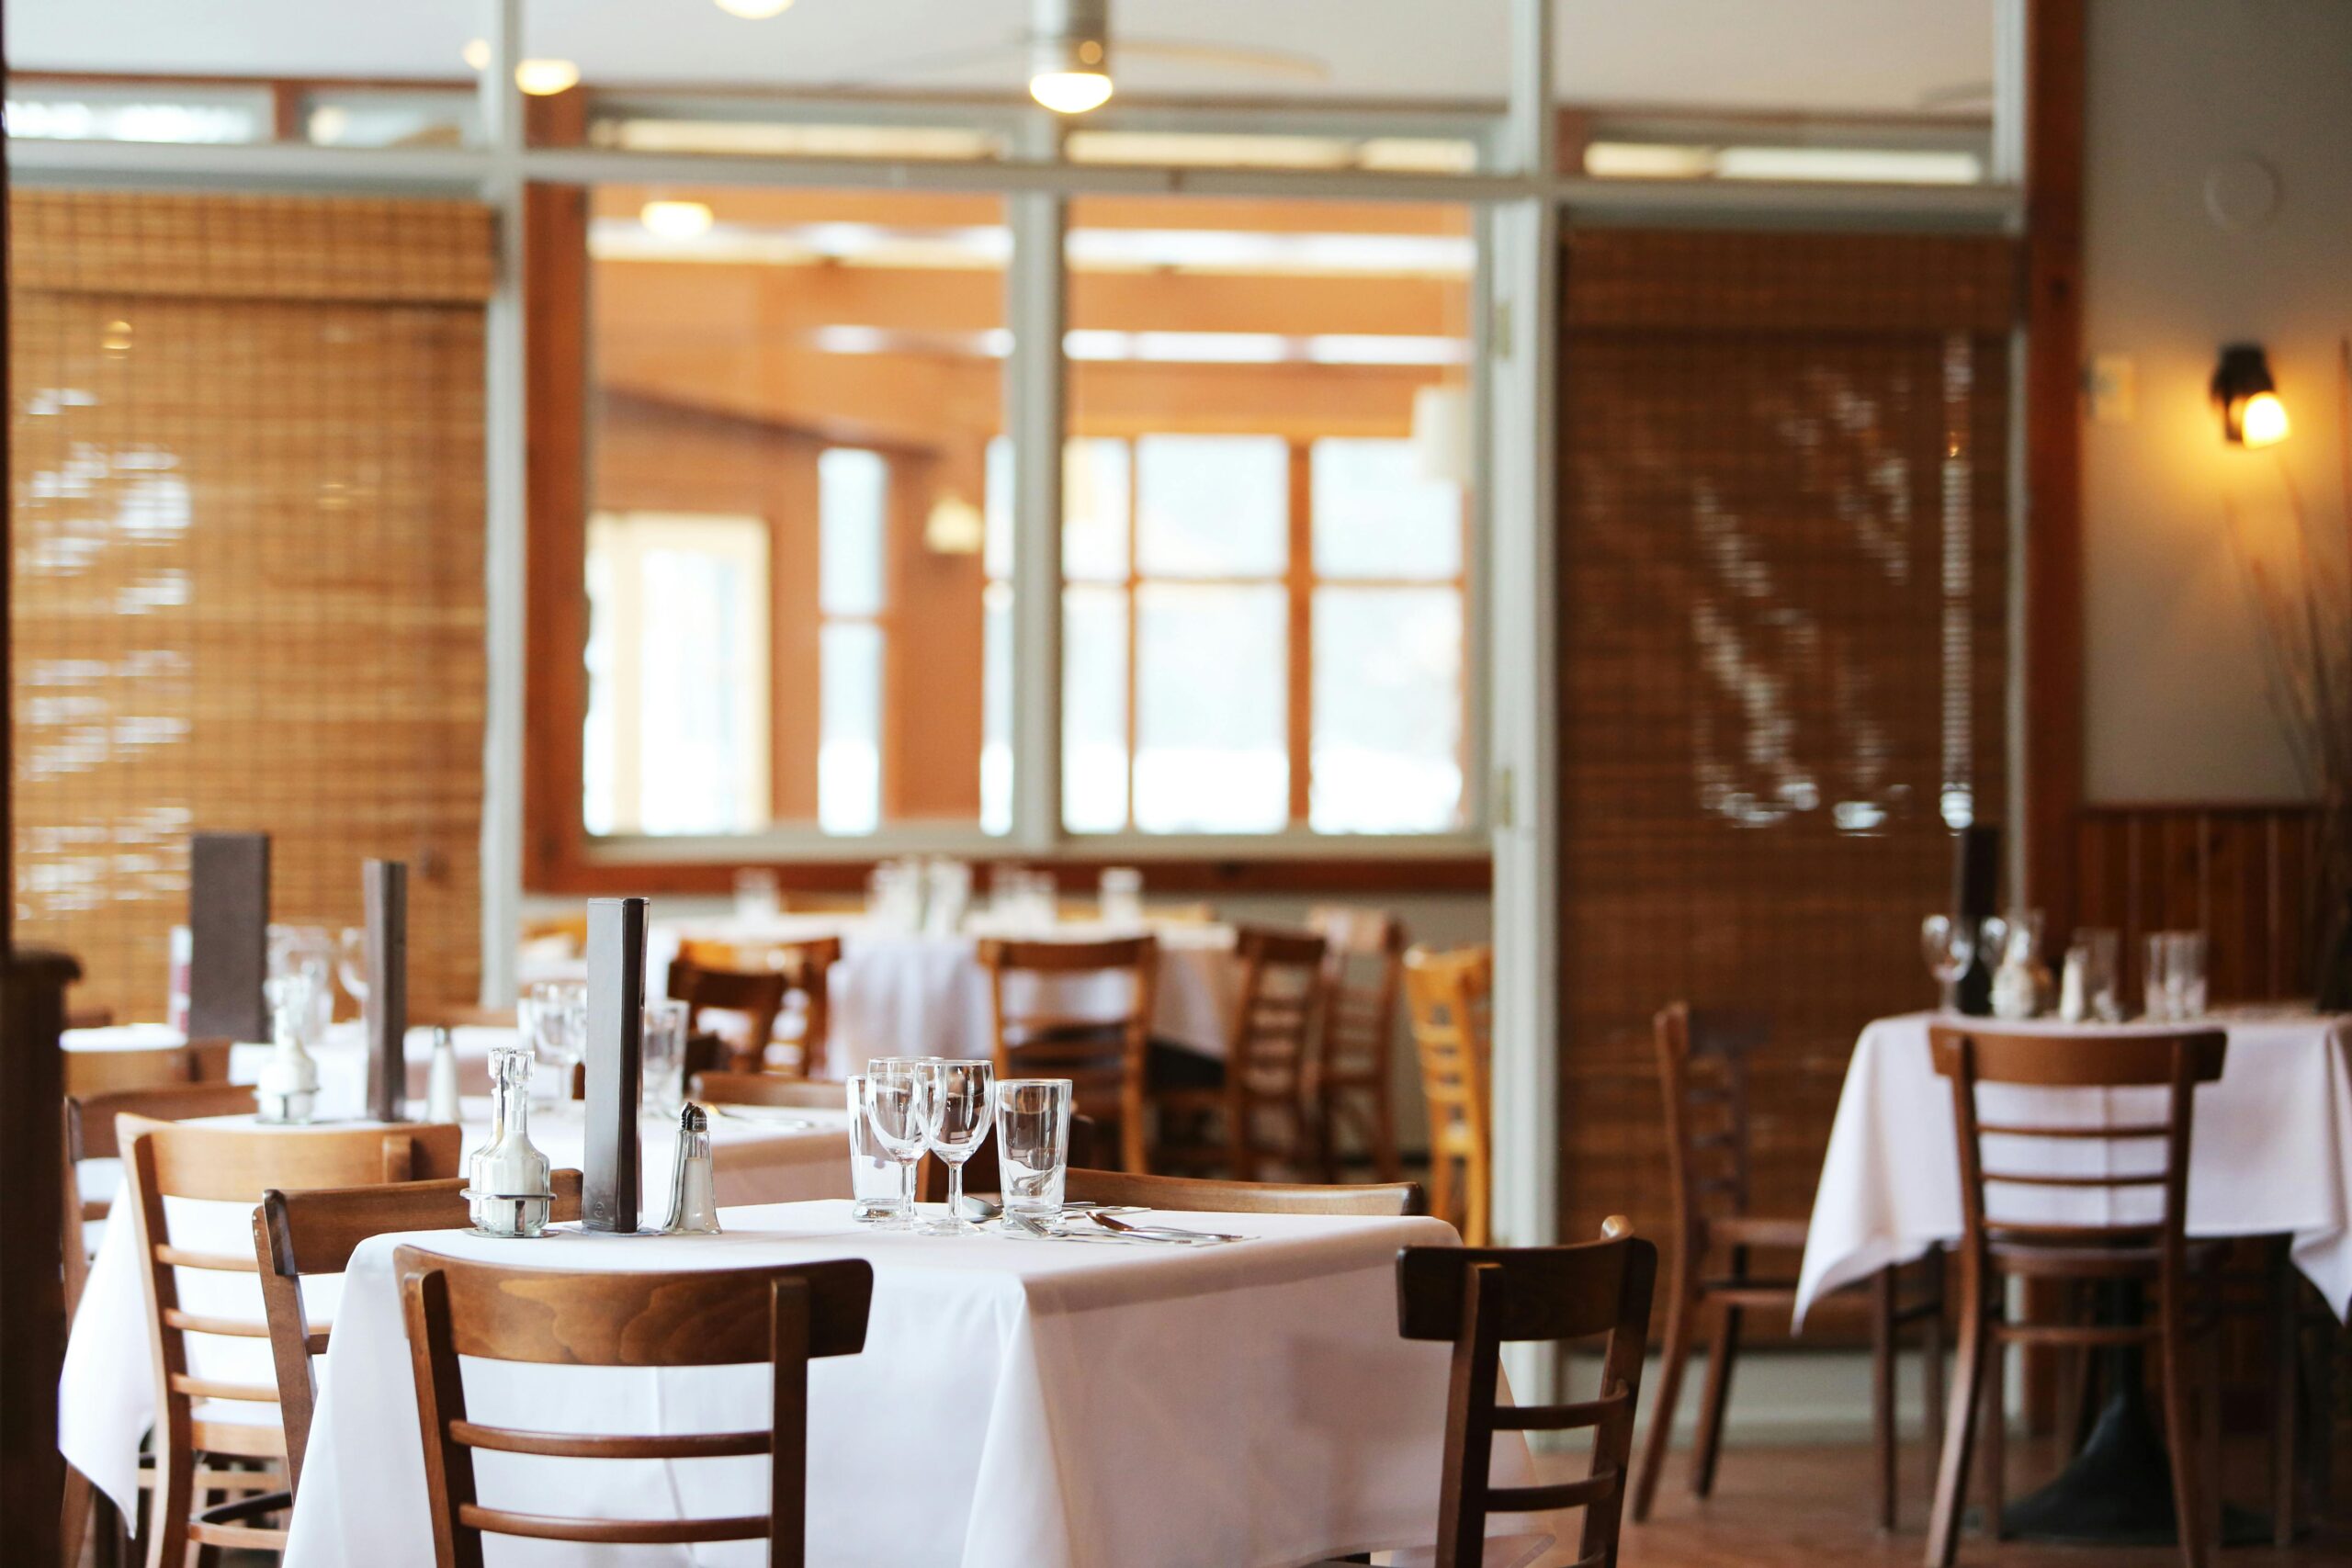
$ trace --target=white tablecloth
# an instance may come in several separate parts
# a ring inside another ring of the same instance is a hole
[[[127,1509],[134,1498],[139,1446],[155,1414],[155,1395],[134,1225],[127,1213],[107,1221],[71,1332],[60,1384],[60,1449],[76,1468]],[[808,1126],[761,1125],[728,1117],[712,1119],[715,1183],[721,1203],[763,1203],[849,1195],[846,1111],[792,1111]],[[243,1204],[166,1199],[166,1222],[175,1242],[196,1250],[246,1255],[252,1250],[252,1207]],[[267,1341],[192,1334],[187,1337],[191,1371],[223,1381],[275,1384]],[[184,1269],[178,1272],[183,1308],[199,1314],[259,1322],[264,1314],[254,1277]],[[659,1224],[666,1211],[676,1133],[648,1119],[641,1146],[644,1223]],[[585,1124],[573,1111],[533,1116],[531,1137],[558,1168],[580,1168]],[[340,1278],[305,1279],[304,1291],[314,1321],[335,1321]],[[478,1147],[486,1135],[487,1103],[472,1100],[467,1105],[466,1148]],[[252,1419],[257,1407],[225,1401],[204,1412],[207,1419]],[[210,1119],[224,1124],[251,1124],[251,1118]],[[261,1406],[261,1418],[276,1420],[274,1407]]]
[[[367,1046],[363,1024],[354,1020],[331,1025],[324,1039],[311,1049],[321,1077],[321,1114],[355,1117],[366,1108]],[[61,1043],[67,1052],[148,1049],[186,1043],[184,1035],[164,1024],[140,1023],[64,1032]],[[514,1030],[482,1026],[460,1026],[450,1030],[462,1094],[488,1096],[487,1054],[492,1045],[518,1038]],[[421,1112],[428,1086],[432,1044],[430,1029],[410,1029],[403,1042],[410,1114]],[[229,1069],[232,1083],[255,1083],[273,1048],[265,1043],[236,1043],[231,1049]]]
[[[2292,1235],[2294,1259],[2341,1316],[2352,1306],[2352,1018],[2276,1012],[2219,1015],[2209,1021],[2229,1034],[2223,1076],[2196,1093],[2186,1225],[2191,1236]],[[1934,1074],[1928,1045],[1928,1013],[1879,1020],[1865,1028],[1850,1060],[1822,1171],[1799,1280],[1798,1316],[1823,1293],[1960,1237],[1962,1225],[1951,1084]],[[1979,1089],[1980,1115],[2015,1124],[2041,1122],[2144,1122],[2160,1113],[2168,1089],[2052,1090],[1992,1085]],[[2153,1189],[2024,1189],[1996,1185],[1987,1190],[1994,1216],[2097,1223],[2154,1215],[2160,1195]],[[2009,1169],[2115,1171],[2154,1168],[2154,1149],[2147,1141],[2009,1139],[1987,1137],[1988,1164]],[[2136,1027],[2036,1022],[1998,1028],[2122,1036]]]
[[[829,996],[832,1017],[828,1071],[838,1077],[859,1071],[873,1057],[893,1055],[987,1056],[992,1048],[987,976],[976,956],[978,937],[896,933],[860,918],[783,915],[754,921],[730,916],[655,924],[649,943],[649,987],[658,990],[682,939],[743,943],[796,942],[836,934],[842,939],[842,957],[831,971]],[[1239,981],[1231,927],[1170,923],[1153,927],[1160,946],[1152,1030],[1154,1036],[1219,1058],[1226,1055]],[[1057,983],[1056,1010],[1111,1015],[1126,1006],[1125,982],[1111,977]],[[1029,931],[1002,933],[1076,942],[1135,933],[1065,923],[1046,933]]]
[[[1434,1220],[1184,1215],[1174,1223],[1253,1235],[1251,1242],[1210,1249],[1089,1247],[991,1236],[933,1238],[855,1227],[838,1201],[729,1212],[726,1236],[635,1243],[577,1239],[501,1244],[443,1232],[406,1238],[455,1256],[583,1269],[730,1268],[861,1255],[876,1271],[864,1353],[812,1363],[808,1490],[810,1561],[832,1568],[1275,1568],[1334,1551],[1430,1538],[1435,1517],[1449,1355],[1446,1346],[1401,1341],[1395,1329],[1394,1257],[1399,1246],[1451,1244],[1452,1229]],[[390,1258],[399,1238],[380,1237],[355,1255],[333,1341],[286,1561],[289,1568],[402,1568],[432,1558],[413,1383]],[[764,1427],[768,1381],[730,1369],[584,1369],[468,1361],[464,1373],[473,1418],[552,1429],[678,1432]],[[581,1463],[484,1454],[478,1459],[485,1503],[610,1517],[751,1514],[765,1506],[763,1460]],[[492,1564],[611,1562],[595,1549],[489,1538]],[[1525,1451],[1513,1438],[1498,1446],[1498,1481],[1522,1479]],[[696,1562],[762,1562],[764,1547],[703,1549]],[[629,1562],[689,1561],[639,1548]]]

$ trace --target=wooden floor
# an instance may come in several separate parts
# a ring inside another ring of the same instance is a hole
[[[1630,1568],[1917,1568],[1922,1556],[1928,1500],[1924,1453],[1905,1450],[1899,1529],[1881,1536],[1871,1520],[1874,1493],[1868,1446],[1725,1448],[1712,1498],[1701,1504],[1688,1493],[1684,1451],[1671,1454],[1648,1524],[1626,1527],[1620,1562]],[[2178,1568],[2175,1549],[2098,1550],[1994,1541],[1963,1533],[1957,1562],[1978,1568]],[[2215,1568],[2261,1568],[2276,1564],[2352,1564],[2352,1533],[2340,1529],[2307,1539],[2292,1550],[2235,1548],[2214,1557]],[[2010,1443],[2010,1495],[2020,1495],[2057,1472],[2056,1451],[2039,1442]],[[2260,1495],[2262,1452],[2256,1448],[2232,1454],[2229,1497],[2252,1503]],[[1548,1481],[1582,1473],[1583,1459],[1547,1456],[1538,1463]],[[1541,1561],[1540,1568],[1561,1568],[1576,1560],[1573,1538]]]

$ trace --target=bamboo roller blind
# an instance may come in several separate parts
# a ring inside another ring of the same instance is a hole
[[[410,862],[412,996],[470,1001],[477,988],[483,697],[482,311],[494,256],[489,210],[464,203],[33,191],[11,197],[17,908],[26,936],[77,954],[87,976],[72,1002],[141,1020],[164,1016],[169,927],[186,919],[187,835],[206,828],[273,833],[275,918],[336,928],[361,922],[359,860],[375,855]]]
[[[1668,1229],[1664,1138],[1650,1018],[1669,1000],[1762,1009],[1775,1016],[1776,1042],[1756,1066],[1756,1202],[1760,1213],[1807,1213],[1846,1059],[1863,1022],[1933,1000],[1917,953],[1918,920],[1948,899],[1951,824],[2003,818],[2008,244],[1994,239],[1579,231],[1568,239],[1564,279],[1561,489],[1565,1234],[1580,1235],[1615,1208],[1655,1235]]]

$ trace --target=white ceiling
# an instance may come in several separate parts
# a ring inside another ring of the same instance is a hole
[[[1846,111],[1916,109],[1938,93],[1991,76],[1993,0],[1559,0],[1558,73],[1563,96],[1579,101]],[[1027,0],[799,0],[779,17],[750,23],[724,14],[710,0],[528,0],[526,52],[576,59],[591,81],[751,83],[1012,91],[1027,74],[1013,40],[1027,24]],[[1500,98],[1507,89],[1508,0],[1113,0],[1114,73],[1128,92],[1270,97]],[[447,77],[462,73],[458,51],[481,31],[482,0],[16,0],[6,7],[7,54],[17,69]],[[1267,48],[1321,59],[1330,70],[1320,85],[1201,64],[1119,58],[1120,35]],[[941,60],[976,50],[987,57],[943,65]]]

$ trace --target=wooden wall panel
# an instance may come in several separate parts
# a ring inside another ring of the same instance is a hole
[[[412,865],[411,986],[424,999],[473,999],[478,982],[483,676],[482,314],[474,299],[424,295],[401,279],[486,276],[490,225],[478,207],[413,203],[412,222],[342,224],[353,204],[299,198],[221,198],[218,227],[238,240],[211,255],[207,198],[42,192],[17,237],[12,416],[17,893],[26,934],[81,954],[87,976],[75,1002],[136,1019],[164,1016],[169,927],[186,919],[187,835],[199,829],[261,829],[275,835],[273,909],[281,920],[337,928],[361,923],[360,859],[401,859]],[[313,285],[307,247],[386,289],[380,299]],[[232,275],[239,257],[263,254],[253,273]]]
[[[2145,934],[2163,930],[2203,930],[2209,936],[2209,981],[2215,1002],[2290,998],[2309,994],[2309,931],[2318,868],[2311,852],[2312,808],[2297,805],[2216,806],[2186,805],[2092,806],[2081,811],[2075,852],[2080,925],[2120,931],[2127,1005],[2134,1005],[2140,990]],[[2066,933],[2052,931],[2050,945],[2062,952]]]

